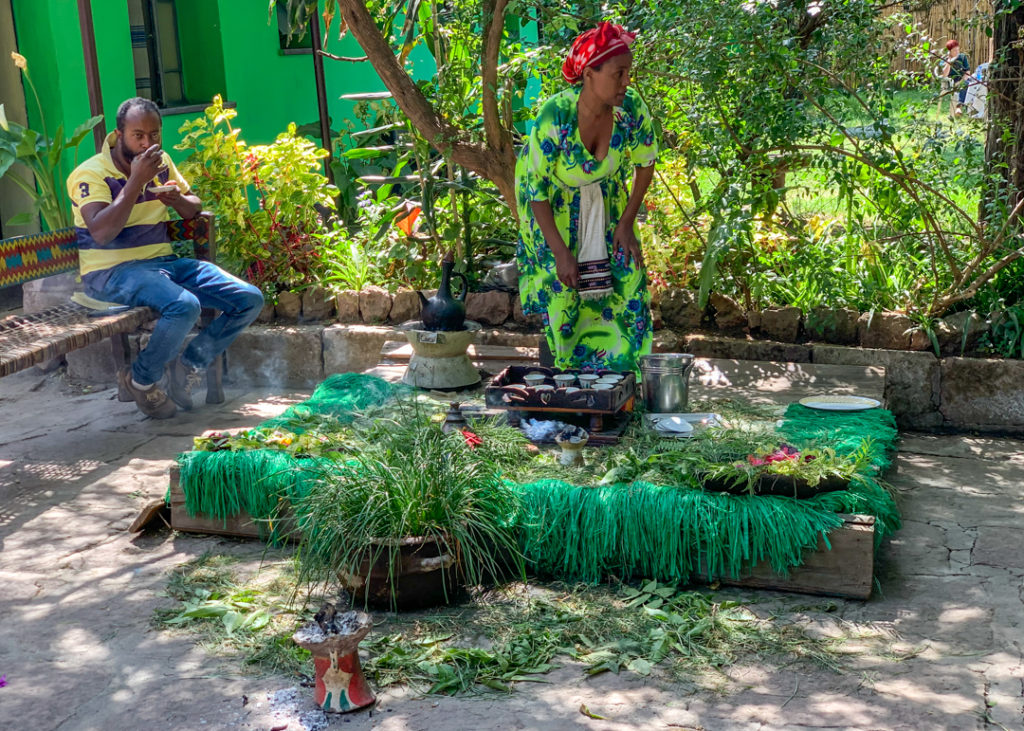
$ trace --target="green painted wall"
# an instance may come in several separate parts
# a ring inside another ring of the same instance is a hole
[[[198,100],[209,101],[217,92],[237,106],[236,124],[242,128],[245,141],[250,144],[269,143],[292,122],[301,125],[318,121],[312,54],[283,54],[280,49],[276,18],[269,18],[266,0],[177,0],[186,89]],[[12,0],[18,48],[29,60],[30,71],[44,102],[47,126],[52,132],[59,122],[72,129],[90,116],[76,0]],[[136,94],[127,4],[124,0],[91,0],[107,132],[112,131],[118,104]],[[343,94],[385,90],[369,63],[350,63],[325,59],[326,89],[333,130],[344,130],[352,117],[353,103],[338,98]],[[164,146],[169,149],[180,141],[179,126],[202,111],[179,113],[169,110],[164,116]],[[328,51],[341,56],[363,55],[352,35],[337,39],[337,20],[330,32],[323,33]],[[411,58],[415,75],[428,78],[433,72],[433,61],[421,48]],[[93,153],[91,136],[80,146],[81,157]],[[31,125],[40,122],[30,98],[29,117]]]
[[[208,101],[218,94],[224,95],[225,89],[224,58],[221,40],[222,30],[216,1],[206,0],[177,0],[180,36],[180,49],[183,61],[185,95],[189,100]]]
[[[40,99],[42,111],[27,86],[25,90],[28,122],[29,127],[42,131],[43,126],[52,136],[62,123],[66,129],[72,129],[90,116],[87,92],[84,83],[84,65],[81,42],[77,24],[76,0],[14,0],[12,4],[17,50],[27,58],[29,75]],[[82,142],[79,153],[82,159],[93,152],[92,138]],[[73,166],[73,155],[65,159],[64,172],[69,174]],[[9,54],[4,58],[0,62],[9,62]]]
[[[267,3],[248,0],[218,0],[222,25],[225,30],[222,37],[228,99],[237,103],[238,115],[236,122],[243,130],[243,138],[250,144],[270,143],[291,121],[300,125],[318,120],[312,54],[284,54],[280,52],[276,17],[268,24]],[[352,103],[339,100],[339,96],[346,93],[384,90],[383,85],[368,63],[355,64],[325,59],[326,88],[333,129],[339,129],[341,120],[351,115]],[[350,35],[338,42],[336,20],[329,36],[325,35],[328,51],[340,56],[359,56],[363,53]]]
[[[239,120],[249,144],[269,143],[293,120],[299,125],[317,120],[312,54],[285,55],[280,52],[276,20],[268,24],[267,3],[248,0],[177,0],[183,55],[195,63],[185,62],[186,86],[190,94],[208,101],[218,92],[238,106]],[[47,125],[53,128],[61,121],[74,126],[89,116],[76,0],[12,0],[19,51],[29,59],[31,75],[45,104]],[[110,130],[119,102],[136,94],[127,7],[124,0],[93,0],[92,7],[104,106]],[[352,104],[338,99],[341,94],[384,89],[370,65],[329,61],[325,62],[327,94],[335,129],[351,111]],[[328,40],[328,50],[339,55],[363,55],[351,36],[338,42],[336,23]],[[198,113],[166,114],[165,133],[168,148],[178,141],[177,127]],[[38,114],[30,110],[30,122],[38,124]]]

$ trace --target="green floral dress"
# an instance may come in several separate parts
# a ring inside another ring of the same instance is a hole
[[[621,107],[614,108],[614,128],[606,158],[598,162],[581,142],[578,126],[577,103],[581,89],[575,86],[548,99],[539,111],[528,139],[518,157],[515,173],[520,232],[517,254],[520,294],[524,313],[541,315],[557,368],[609,368],[619,371],[637,370],[637,357],[651,352],[652,326],[645,272],[613,249],[614,230],[627,204],[635,167],[648,167],[656,162],[657,148],[651,116],[640,96],[630,88]],[[531,201],[549,201],[558,230],[573,256],[577,255],[581,186],[600,181],[605,208],[605,239],[608,247],[614,294],[595,300],[581,298],[577,291],[566,288],[557,280],[555,258],[531,212]]]

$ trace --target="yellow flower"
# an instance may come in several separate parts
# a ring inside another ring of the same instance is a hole
[[[11,56],[15,64],[19,69],[23,70],[27,70],[27,62],[26,58],[22,55],[16,52],[11,51]]]

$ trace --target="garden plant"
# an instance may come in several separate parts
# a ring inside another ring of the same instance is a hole
[[[946,312],[974,306],[983,315],[1013,307],[1020,298],[1019,172],[1012,131],[1024,114],[1015,97],[1020,75],[1004,38],[1019,21],[1017,8],[998,3],[994,14],[969,20],[989,24],[997,38],[996,59],[1004,91],[989,123],[947,119],[937,112],[935,81],[928,75],[941,41],[921,34],[912,11],[893,11],[863,0],[839,4],[793,2],[722,5],[716,2],[579,3],[570,10],[545,0],[384,3],[337,0],[324,4],[326,21],[354,34],[395,99],[388,118],[433,150],[451,184],[464,179],[459,168],[488,183],[465,192],[472,211],[494,208],[495,201],[482,192],[489,183],[506,195],[511,185],[510,155],[536,102],[559,87],[559,55],[578,31],[605,17],[639,30],[634,79],[660,124],[663,154],[651,196],[645,233],[652,285],[700,289],[702,304],[711,290],[734,296],[747,311],[791,304],[807,310],[819,306],[905,312],[926,331]],[[416,45],[428,50],[437,67],[429,80],[413,79],[405,63]],[[450,236],[458,226],[459,207],[451,205],[430,228]],[[915,58],[919,72],[892,72],[898,54]],[[309,14],[310,2],[287,0],[288,12]],[[350,158],[374,154],[352,150]],[[481,263],[469,255],[467,267]]]

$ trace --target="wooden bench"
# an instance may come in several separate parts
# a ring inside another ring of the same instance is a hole
[[[72,302],[34,313],[10,315],[0,321],[0,377],[9,375],[111,337],[114,361],[118,370],[132,362],[128,335],[159,316],[147,306],[113,312],[94,310]],[[0,240],[0,289],[55,275],[78,270],[77,232],[73,227],[55,231]],[[196,259],[215,260],[215,227],[213,214],[204,212],[193,219],[167,222],[168,241],[192,241]],[[224,399],[222,384],[223,357],[219,356],[207,370],[207,403],[222,403]],[[132,401],[131,395],[119,388],[118,400]],[[204,309],[203,318],[208,320],[214,311]]]

